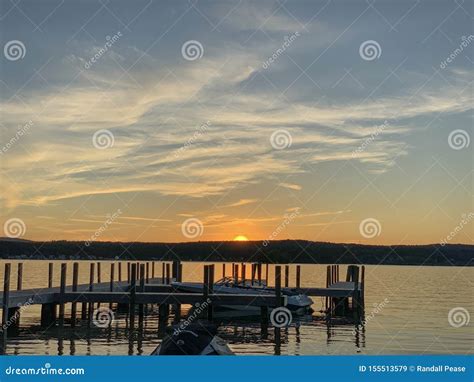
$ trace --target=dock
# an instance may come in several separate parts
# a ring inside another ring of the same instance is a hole
[[[23,289],[25,263],[18,263],[16,268],[17,284],[14,290],[11,285],[12,263],[5,263],[3,289],[0,296],[0,306],[2,310],[2,343],[6,344],[8,332],[19,329],[22,309],[32,305],[41,305],[41,313],[39,320],[42,327],[63,327],[68,323],[72,328],[79,324],[90,327],[96,311],[95,307],[101,304],[128,314],[130,329],[134,329],[137,315],[139,327],[146,318],[144,306],[158,304],[160,321],[166,322],[172,306],[176,308],[183,305],[203,306],[203,315],[212,322],[214,308],[224,305],[228,306],[239,305],[260,307],[262,329],[266,330],[269,324],[269,313],[272,309],[284,307],[287,303],[285,291],[295,291],[311,296],[325,297],[325,312],[328,318],[340,315],[353,315],[354,319],[358,318],[363,310],[364,300],[365,266],[348,265],[345,279],[341,281],[339,265],[328,265],[325,287],[301,287],[301,265],[291,265],[295,272],[295,285],[290,286],[290,265],[256,264],[231,264],[231,275],[235,281],[244,281],[257,285],[268,284],[269,266],[274,267],[273,294],[214,293],[213,288],[217,264],[205,265],[203,274],[202,291],[197,293],[184,293],[172,285],[172,281],[182,281],[183,265],[180,261],[166,262],[110,262],[109,280],[103,283],[100,279],[100,266],[105,263],[90,263],[88,269],[89,283],[78,284],[81,267],[79,262],[60,264],[60,282],[58,286],[53,285],[54,263],[49,263],[48,272],[48,287],[37,289]],[[227,276],[226,263],[222,263],[222,277]],[[68,274],[72,267],[72,283],[67,286]],[[246,269],[251,269],[251,279],[246,279]],[[66,304],[70,304],[69,314],[66,319]],[[155,269],[161,268],[161,275],[155,275]],[[122,281],[122,276],[125,272],[126,265],[126,276]],[[180,320],[179,314],[174,320]]]

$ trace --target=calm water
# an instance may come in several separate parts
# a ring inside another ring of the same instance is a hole
[[[233,351],[238,354],[283,354],[296,355],[329,354],[436,354],[474,353],[474,329],[473,268],[447,267],[385,266],[366,266],[366,280],[365,325],[356,327],[352,324],[339,322],[328,326],[319,312],[324,308],[324,299],[313,297],[315,314],[303,318],[283,331],[281,345],[275,345],[272,330],[265,337],[261,333],[259,323],[243,319],[233,319],[222,324],[219,329],[219,335],[227,340]],[[137,330],[132,335],[128,332],[126,315],[116,313],[112,328],[73,329],[66,326],[61,333],[55,328],[45,331],[39,327],[40,306],[32,306],[22,311],[20,333],[8,336],[7,354],[81,354],[104,355],[148,354],[160,343],[162,335],[158,333],[157,308],[151,309],[146,319],[143,332]],[[48,263],[40,261],[24,262],[23,289],[47,287]],[[325,285],[326,267],[321,265],[303,265],[302,270],[302,285],[316,287]],[[473,316],[468,325],[456,328],[449,324],[448,317],[450,310],[457,307],[463,307]],[[184,263],[183,281],[202,281],[202,263]],[[81,262],[80,283],[88,283],[88,262]],[[103,261],[101,273],[102,282],[109,280],[109,263]],[[54,285],[59,285],[59,262],[55,262],[55,276]],[[221,266],[216,266],[216,278],[221,277]],[[294,285],[294,269],[291,270],[290,286]],[[0,276],[3,281],[3,264],[0,265]],[[271,267],[269,280],[273,280],[273,267]],[[161,274],[161,268],[157,262],[156,272]],[[10,285],[16,285],[15,274]],[[16,262],[13,266],[12,273],[16,274]],[[385,301],[383,308],[374,309]],[[345,270],[345,266],[341,266],[341,275]],[[126,263],[121,267],[126,271]],[[68,273],[72,273],[70,264]],[[226,268],[230,273],[230,264]]]

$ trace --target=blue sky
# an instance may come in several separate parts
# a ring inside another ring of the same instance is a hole
[[[471,2],[429,1],[264,1],[243,2],[139,1],[130,2],[66,1],[2,1],[1,42],[21,41],[25,57],[10,59],[4,51],[1,63],[1,135],[4,149],[0,157],[2,173],[1,211],[3,220],[22,219],[25,239],[87,239],[118,209],[121,215],[101,234],[100,240],[183,241],[182,223],[188,218],[198,219],[203,229],[197,240],[225,240],[241,234],[253,239],[267,239],[293,210],[299,213],[276,237],[345,242],[390,243],[425,243],[442,241],[472,209],[472,143],[453,150],[449,134],[460,129],[462,138],[472,138],[472,29],[473,6]],[[369,238],[361,234],[361,222],[368,218],[378,221],[378,235]],[[472,229],[463,229],[452,242],[472,243]],[[198,57],[184,57],[182,49],[190,40],[198,50]],[[96,148],[94,138],[105,130],[107,147]],[[19,139],[15,138],[29,120],[32,124]],[[273,141],[275,134],[283,140],[283,148]],[[365,53],[360,49],[364,44],[376,50]],[[101,53],[108,40],[113,44]]]

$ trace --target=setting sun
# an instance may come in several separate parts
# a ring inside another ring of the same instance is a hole
[[[243,235],[239,235],[237,236],[232,240],[237,241],[246,241],[250,240],[245,236]]]

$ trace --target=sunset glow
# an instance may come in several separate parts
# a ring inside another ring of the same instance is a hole
[[[245,236],[243,235],[239,235],[237,236],[232,240],[237,241],[246,241],[250,240]]]

